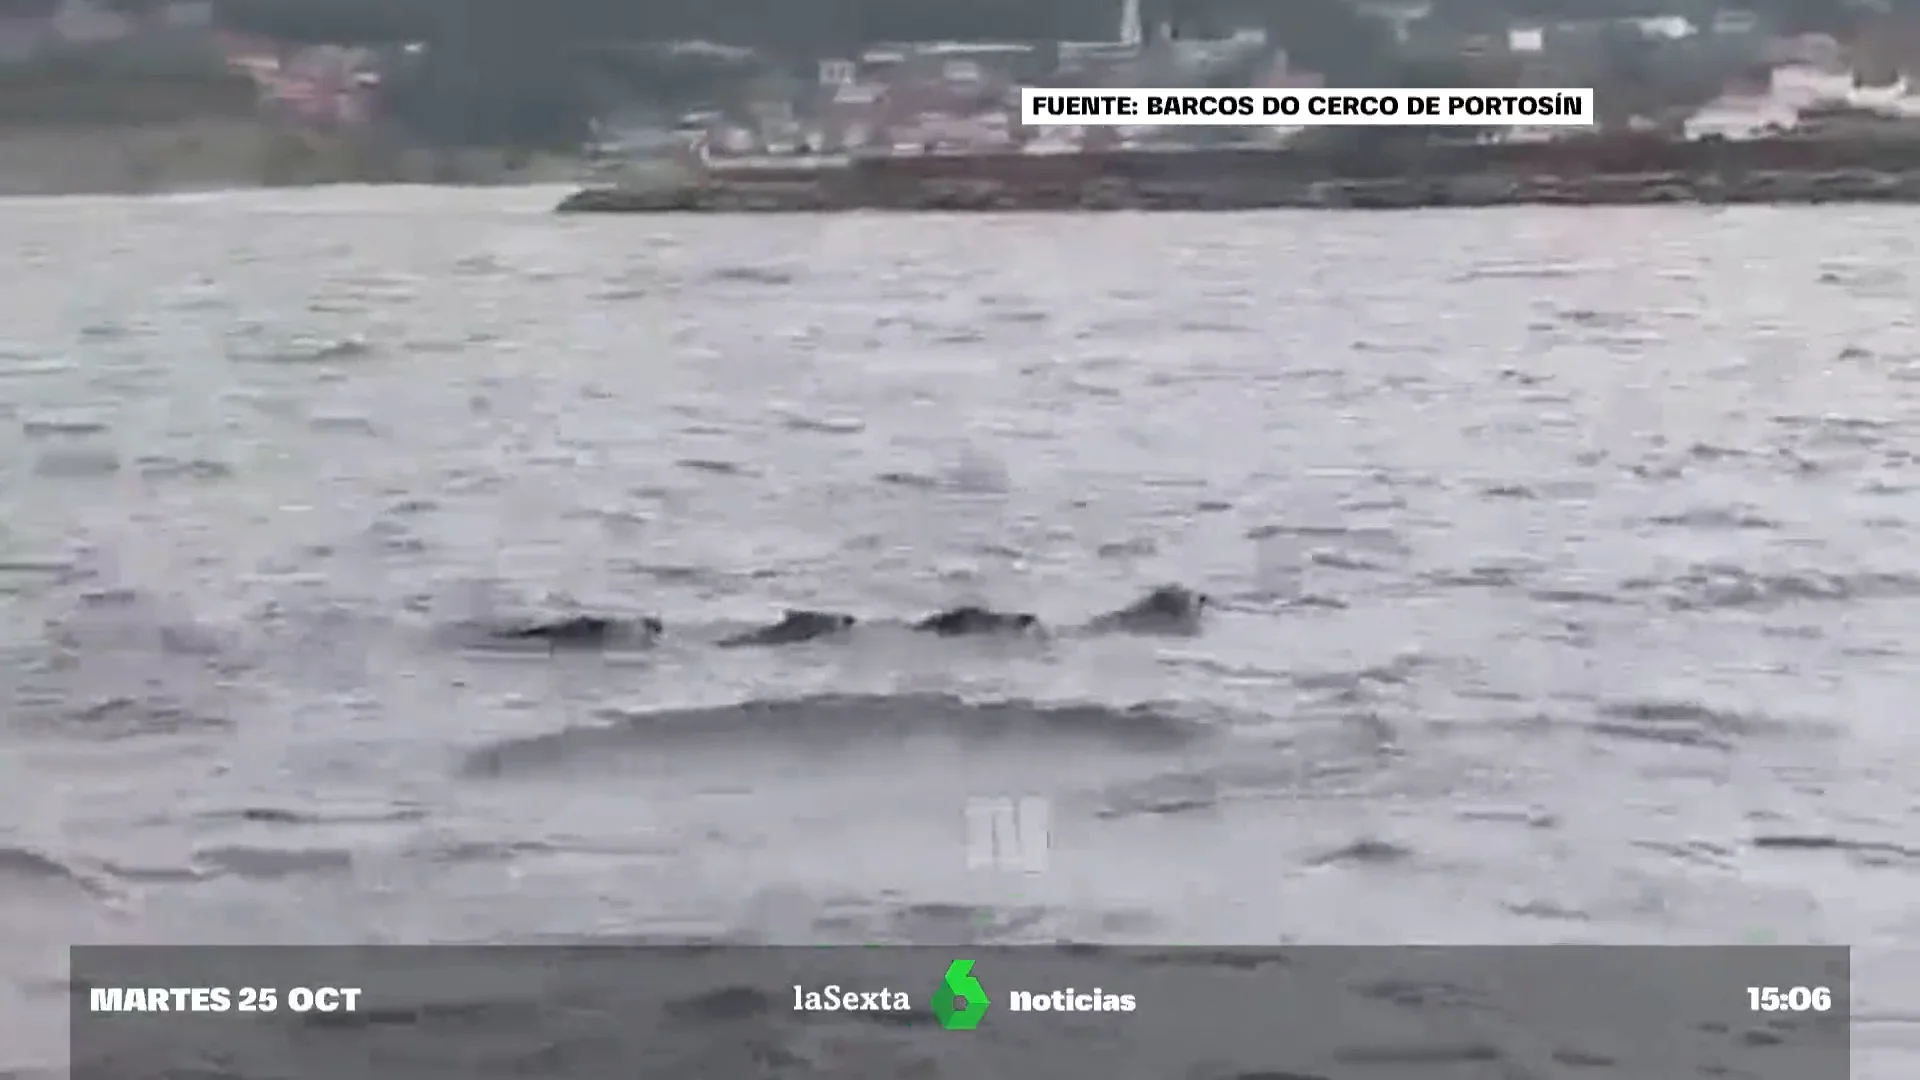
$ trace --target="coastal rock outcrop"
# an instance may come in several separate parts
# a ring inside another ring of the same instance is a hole
[[[1847,139],[1791,137],[1738,141],[1684,141],[1642,136],[1580,138],[1543,143],[1451,144],[1388,147],[1367,153],[1248,149],[1053,154],[925,155],[865,158],[827,167],[718,169],[701,182],[643,189],[599,188],[577,191],[558,207],[561,212],[816,212],[846,210],[941,211],[1220,211],[1274,209],[1390,209],[1516,205],[1632,205],[1670,203],[1741,203],[1920,202],[1920,138],[1875,135]]]

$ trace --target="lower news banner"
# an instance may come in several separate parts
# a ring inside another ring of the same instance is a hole
[[[1567,1075],[1663,1080],[1712,1076],[1784,1080],[1845,1080],[1849,1075],[1850,962],[1844,947],[965,947],[541,946],[509,947],[77,947],[72,954],[71,1076],[76,1080],[225,1077],[237,1080],[467,1080],[488,1076],[668,1080],[830,1077],[1243,1080],[1248,1077],[1340,1080],[1544,1077]]]

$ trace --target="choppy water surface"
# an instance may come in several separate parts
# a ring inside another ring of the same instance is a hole
[[[474,941],[633,935],[784,941],[1819,941],[1856,943],[1866,1011],[1857,1076],[1907,1041],[1897,947],[1916,935],[1920,740],[1912,706],[1920,644],[1920,372],[1914,226],[1899,211],[1669,209],[1353,215],[554,220],[550,193],[340,192],[0,205],[12,278],[0,327],[0,741],[0,962],[11,986],[0,1041],[21,1066],[60,1058],[48,983],[66,941]],[[1075,621],[1163,580],[1209,589],[1225,608],[1201,638],[982,645],[879,635],[777,652],[711,650],[712,637],[799,603],[885,619],[977,599]],[[438,628],[483,611],[548,611],[570,604],[661,615],[671,640],[645,655],[478,657],[448,647]],[[971,796],[1050,799],[1055,850],[1039,875],[967,869],[960,809]]]

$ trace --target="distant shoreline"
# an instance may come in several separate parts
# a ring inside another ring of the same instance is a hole
[[[1274,209],[1397,209],[1518,205],[1596,205],[1873,202],[1920,204],[1920,137],[1865,134],[1842,137],[1782,137],[1744,141],[1682,141],[1649,136],[1591,137],[1548,143],[1394,145],[1313,150],[1218,149],[1183,152],[1126,151],[1044,155],[1009,153],[866,158],[830,168],[717,170],[699,182],[643,189],[589,188],[573,193],[556,208],[564,213],[923,211],[1227,211]]]
[[[221,188],[278,188],[329,184],[427,183],[491,185],[567,182],[579,177],[577,162],[550,155],[517,155],[497,150],[433,150],[407,145],[374,131],[337,135],[305,134],[257,116],[204,116],[136,124],[0,125],[0,196],[43,196],[73,194],[143,194]]]
[[[431,183],[484,185],[571,181],[580,176],[580,164],[570,158],[497,149],[440,149],[423,146],[401,131],[375,121],[324,130],[292,121],[263,104],[253,79],[227,70],[147,69],[73,55],[0,70],[0,195],[139,194],[218,189],[298,187],[327,184]]]
[[[652,192],[582,188],[556,207],[558,213],[807,213],[868,211],[913,212],[1223,212],[1293,209],[1313,210],[1475,208],[1528,205],[1598,206],[1877,203],[1920,205],[1920,171],[1885,173],[1858,171],[1751,173],[1731,181],[1716,175],[1694,176],[1678,173],[1509,178],[1462,177],[1276,184],[1257,193],[1212,191],[1196,188],[1169,191],[1113,185],[1076,191],[930,193],[912,204],[836,204],[811,192],[721,185]]]

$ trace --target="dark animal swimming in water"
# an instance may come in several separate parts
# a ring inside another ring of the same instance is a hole
[[[544,642],[554,649],[571,648],[587,649],[619,644],[647,644],[658,638],[664,631],[664,625],[658,618],[647,616],[636,619],[621,619],[603,616],[577,615],[526,623],[522,625],[491,630],[488,635],[491,639],[502,641]]]
[[[853,616],[842,613],[788,609],[779,622],[718,641],[719,647],[772,646],[799,643],[843,633],[853,627],[857,620]]]
[[[484,636],[495,642],[542,642],[554,650],[652,644],[665,632],[662,620],[651,616],[628,618],[580,614],[487,629]],[[1198,634],[1211,597],[1179,585],[1163,585],[1123,608],[1096,617],[1081,629],[1090,633]],[[974,604],[942,610],[911,624],[912,631],[944,637],[1020,635],[1041,632],[1040,620],[1031,613],[997,611]],[[846,633],[858,623],[854,615],[791,608],[775,623],[723,639],[719,647],[776,646],[808,642]]]
[[[1015,634],[1028,632],[1038,627],[1037,616],[1027,613],[1009,613],[996,611],[973,605],[967,605],[941,611],[914,624],[914,631],[930,633],[945,637],[997,634]]]
[[[1142,598],[1122,608],[1095,618],[1086,626],[1089,631],[1189,635],[1200,632],[1204,612],[1213,603],[1209,595],[1176,585],[1164,585],[1155,588]]]

